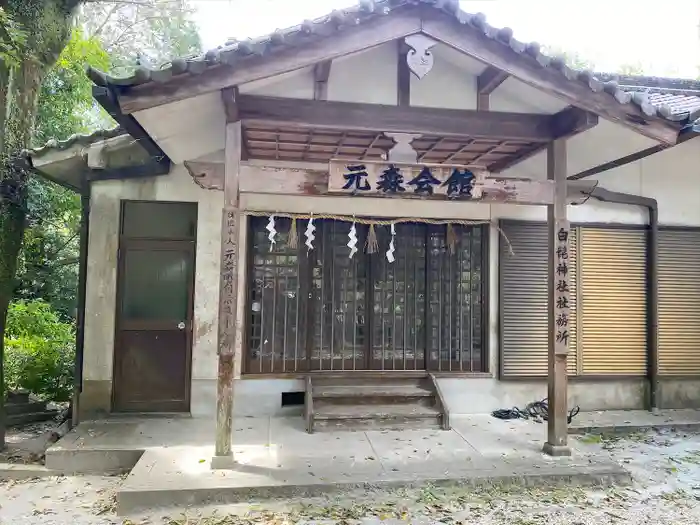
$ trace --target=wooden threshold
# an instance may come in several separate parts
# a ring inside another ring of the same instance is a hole
[[[446,377],[457,378],[472,379],[495,378],[494,374],[487,372],[437,371],[419,370],[390,370],[386,371],[370,370],[351,370],[347,371],[333,370],[313,370],[315,371],[303,372],[277,373],[256,373],[242,374],[240,378],[246,380],[269,379],[297,379],[302,380],[309,376],[314,377],[322,377],[326,378],[337,377],[341,378],[350,377],[384,377],[389,376],[394,377],[417,378],[422,378],[431,375],[438,378]]]

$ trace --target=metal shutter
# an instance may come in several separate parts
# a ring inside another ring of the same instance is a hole
[[[700,373],[700,230],[662,230],[659,234],[659,330],[658,334],[659,354],[659,373],[663,375],[691,375]]]
[[[500,288],[501,376],[506,377],[547,377],[548,324],[547,319],[548,297],[548,237],[546,224],[514,221],[502,221],[500,240]],[[576,337],[570,337],[569,374],[576,374]],[[573,271],[575,264],[575,234],[572,238],[571,266]],[[575,301],[572,301],[571,318],[576,319]],[[576,330],[575,321],[572,330]],[[572,284],[576,281],[573,275]]]
[[[580,281],[579,301],[581,326],[580,341],[582,373],[589,375],[644,375],[646,371],[646,314],[645,243],[646,232],[642,230],[606,229],[582,227],[580,231]]]

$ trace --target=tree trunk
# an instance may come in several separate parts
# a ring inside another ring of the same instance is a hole
[[[0,67],[0,137],[2,141],[0,145],[0,451],[5,447],[6,418],[4,408],[5,400],[4,369],[4,335],[7,312],[14,291],[17,260],[22,243],[26,218],[28,181],[31,174],[25,161],[22,157],[22,151],[29,146],[34,124],[40,87],[45,74],[55,62],[66,43],[70,32],[72,15],[80,0],[5,0],[1,4],[9,15],[25,30],[28,36],[26,45],[18,65],[12,71]]]
[[[5,417],[4,404],[5,400],[4,377],[4,334],[7,311],[14,292],[17,261],[24,233],[26,216],[29,169],[21,154],[22,149],[29,145],[43,72],[45,68],[35,61],[27,59],[16,70],[12,80],[10,106],[5,121],[4,150],[2,168],[0,175],[0,357],[0,380],[2,407],[0,407],[0,449],[5,447]]]

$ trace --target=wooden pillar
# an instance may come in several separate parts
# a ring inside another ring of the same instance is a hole
[[[548,319],[549,323],[548,339],[548,435],[543,452],[553,456],[567,456],[572,453],[567,445],[567,359],[570,334],[569,286],[570,264],[570,228],[567,216],[567,161],[566,138],[555,140],[548,145],[547,166],[548,179],[554,181],[554,194],[553,203],[548,205],[549,267]]]
[[[218,362],[216,435],[215,456],[212,462],[212,468],[225,468],[233,465],[232,442],[233,395],[234,375],[234,350],[237,319],[238,265],[239,249],[238,242],[240,221],[239,196],[239,181],[242,141],[240,120],[226,124],[224,192],[224,204],[222,222],[220,284],[218,330]]]
[[[77,296],[76,335],[74,369],[74,383],[73,402],[71,418],[71,426],[76,427],[80,421],[80,398],[82,393],[84,353],[86,287],[88,263],[89,235],[90,201],[91,183],[85,175],[82,180],[81,193],[81,216],[79,244],[78,292]]]

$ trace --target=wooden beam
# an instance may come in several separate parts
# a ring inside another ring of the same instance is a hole
[[[146,152],[151,156],[154,161],[170,166],[171,161],[161,148],[145,130],[134,116],[126,114],[121,107],[114,92],[107,88],[93,85],[92,92],[93,97],[128,134],[141,145]]]
[[[222,100],[227,118],[227,122],[235,122],[240,121],[237,100],[239,96],[238,89],[236,86],[229,86],[221,90]]]
[[[91,181],[118,180],[146,178],[170,174],[170,166],[154,162],[150,162],[147,164],[132,166],[128,166],[121,168],[110,168],[102,170],[90,170],[87,178]]]
[[[560,71],[553,67],[544,67],[530,56],[514,53],[512,49],[497,39],[488,38],[484,36],[481,29],[465,24],[458,24],[452,18],[436,12],[424,15],[422,31],[433,38],[486,64],[496,68],[525,83],[571,104],[601,116],[653,139],[672,145],[677,142],[680,125],[663,119],[650,117],[634,104],[622,104],[602,89],[602,84],[594,86],[598,91],[593,91],[588,83],[577,80],[571,81]]]
[[[356,25],[349,25],[339,30],[332,24],[318,28],[316,32],[302,38],[291,38],[277,51],[262,53],[254,53],[244,58],[235,58],[235,67],[226,64],[206,69],[202,75],[183,74],[165,83],[152,82],[132,88],[120,95],[119,100],[124,113],[131,113],[215,91],[228,86],[239,85],[297,70],[387,43],[421,31],[421,18],[414,12],[397,13],[390,16],[379,16]]]
[[[319,164],[317,168],[282,168],[278,166],[254,166],[242,165],[240,173],[240,193],[273,194],[304,196],[321,196],[338,197],[339,195],[328,192],[329,173],[327,165]],[[553,202],[553,182],[545,180],[534,180],[509,177],[487,177],[483,185],[482,198],[477,202],[545,205]],[[224,184],[224,164],[220,162],[200,161],[185,161],[185,165],[196,184],[205,189],[222,191]],[[580,204],[587,200],[595,186],[595,182],[568,183],[567,190],[567,203],[572,204]],[[424,196],[420,199],[445,200],[444,196],[434,195],[429,197]],[[364,196],[370,198],[390,198],[376,193]]]
[[[494,67],[488,66],[477,78],[477,109],[483,111],[488,111],[490,108],[490,94],[508,78],[508,74]]]
[[[408,47],[402,38],[396,41],[398,46],[397,69],[397,106],[410,106],[411,72],[407,61]]]
[[[316,64],[314,67],[314,100],[327,100],[328,96],[328,83],[331,70],[332,60],[328,60]]]
[[[239,99],[240,117],[247,125],[307,127],[318,129],[340,129],[348,131],[376,131],[430,135],[529,141],[534,142],[547,142],[555,138],[551,127],[551,115],[498,112],[481,112],[473,110],[460,110],[422,107],[406,107],[372,104],[305,100],[288,98],[241,95]]]
[[[490,94],[506,80],[509,75],[503,71],[493,66],[489,66],[477,77],[477,87],[478,93],[487,95]]]
[[[238,102],[239,94],[239,90],[237,86],[230,86],[221,90],[221,94],[226,116],[227,116],[227,122],[236,122],[240,120]],[[241,160],[248,160],[249,156],[247,145],[244,139],[241,144]]]
[[[597,115],[574,107],[568,107],[551,116],[551,126],[553,134],[556,138],[568,138],[592,128],[598,124],[599,119]],[[494,173],[500,173],[532,157],[547,148],[549,144],[543,144],[520,156],[513,158],[509,158],[493,164],[489,166],[490,171]]]
[[[568,177],[568,180],[579,180],[583,178],[599,174],[616,168],[639,160],[669,148],[667,145],[656,145],[620,158],[601,164],[580,172]]]
[[[595,114],[576,107],[570,106],[553,115],[552,120],[552,130],[555,137],[559,139],[564,138],[568,138],[572,136],[588,130],[596,126],[599,121],[599,117]]]
[[[570,292],[569,285],[570,263],[570,228],[567,216],[567,161],[566,138],[554,140],[549,146],[547,152],[547,177],[554,185],[554,203],[548,206],[549,261],[548,320],[548,429],[547,440],[543,449],[545,453],[554,456],[572,455],[567,443],[568,428],[567,417],[567,360],[570,332]]]
[[[240,170],[242,135],[240,121],[226,124],[224,175],[223,185],[224,193],[224,205],[222,217],[218,330],[218,357],[216,433],[215,456],[212,461],[212,468],[222,468],[231,467],[233,463],[232,440],[233,399],[235,340],[238,329],[237,309],[238,299],[238,273],[240,210]]]

